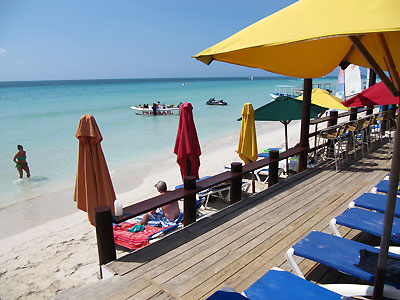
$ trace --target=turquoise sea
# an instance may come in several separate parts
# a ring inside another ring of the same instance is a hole
[[[265,77],[252,80],[248,78],[187,78],[163,79],[88,80],[17,82],[0,82],[0,130],[1,134],[0,155],[0,208],[38,197],[44,193],[57,191],[67,187],[73,187],[76,173],[78,142],[74,135],[81,116],[88,113],[94,116],[103,135],[102,146],[110,171],[114,170],[139,161],[151,163],[151,157],[173,152],[179,116],[162,116],[154,117],[136,116],[129,106],[159,101],[165,104],[177,104],[181,102],[191,102],[194,108],[193,113],[201,146],[240,130],[240,122],[236,121],[241,115],[241,111],[244,103],[251,102],[255,108],[272,101],[269,93],[274,91],[276,85],[303,85],[303,80],[285,77]],[[19,144],[23,145],[27,153],[27,159],[32,175],[31,180],[18,181],[18,173],[12,160]],[[211,97],[225,100],[229,104],[223,107],[209,106],[204,103]],[[331,83],[334,91],[336,87],[336,77],[314,79],[314,82]]]

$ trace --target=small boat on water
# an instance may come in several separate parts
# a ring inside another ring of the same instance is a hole
[[[222,100],[215,100],[215,98],[211,98],[205,103],[208,105],[213,105],[226,106],[227,104],[228,103]]]
[[[180,111],[178,107],[168,107],[164,108],[157,108],[156,110],[156,114],[157,116],[170,115],[179,115],[180,113]],[[154,112],[152,108],[152,107],[145,108],[143,107],[135,106],[131,106],[130,109],[132,109],[136,115],[150,116],[154,116]]]
[[[279,85],[278,84],[275,88],[275,92],[270,93],[270,96],[274,99],[275,99],[280,96],[288,96],[292,98],[296,98],[302,95],[303,93],[303,86],[280,85]],[[313,83],[312,88],[318,88],[328,90],[330,91],[331,85],[330,83]]]
[[[298,86],[282,85],[277,85],[275,88],[275,92],[270,93],[270,96],[274,99],[275,99],[280,96],[288,96],[294,98],[295,98],[301,95],[302,93],[302,86]]]

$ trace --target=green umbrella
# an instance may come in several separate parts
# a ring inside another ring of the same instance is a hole
[[[273,101],[256,109],[254,115],[255,121],[280,121],[284,125],[285,129],[285,145],[287,151],[288,149],[288,145],[287,126],[291,120],[302,120],[302,102],[293,98],[286,96],[279,96]],[[311,104],[310,109],[310,118],[316,118],[327,109]],[[288,162],[287,164],[287,172],[288,170]]]

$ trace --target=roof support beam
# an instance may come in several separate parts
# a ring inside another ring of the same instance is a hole
[[[360,40],[357,36],[349,36],[349,38],[352,42],[354,46],[358,49],[363,56],[370,65],[371,67],[375,72],[381,79],[392,94],[396,97],[400,95],[399,91],[390,80],[386,75],[379,65],[364,46]]]
[[[393,83],[398,92],[400,88],[400,80],[398,72],[397,72],[395,64],[389,48],[386,42],[386,40],[383,33],[379,33],[378,35],[383,49],[385,53],[384,59],[387,67],[389,71]]]

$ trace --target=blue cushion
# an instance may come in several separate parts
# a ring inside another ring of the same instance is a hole
[[[384,214],[378,212],[374,212],[367,210],[359,208],[351,208],[335,218],[337,224],[347,226],[347,227],[357,229],[361,231],[369,233],[376,236],[380,237],[382,234],[384,219]],[[393,223],[391,240],[397,243],[400,243],[400,219],[394,217]]]
[[[326,289],[303,279],[285,271],[271,270],[253,284],[244,292],[247,297],[252,300],[263,300],[261,299],[270,300],[294,300],[292,299],[301,300],[318,300],[322,299],[327,300],[337,300],[342,299],[341,295]]]

